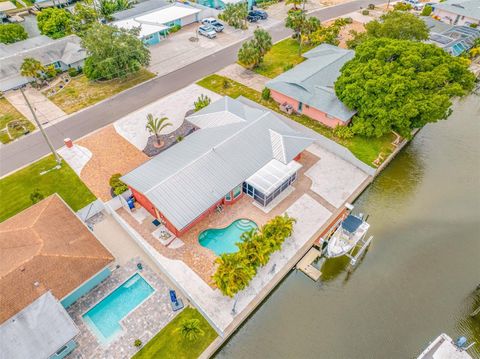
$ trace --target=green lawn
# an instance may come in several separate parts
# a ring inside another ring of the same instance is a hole
[[[52,169],[56,164],[53,154],[32,164],[0,180],[0,197],[2,201],[0,208],[0,222],[20,212],[26,208],[32,205],[30,195],[36,188],[46,197],[57,192],[75,212],[95,200],[95,197],[71,168],[63,161],[61,169],[54,169],[42,176],[40,172]]]
[[[393,134],[384,136],[380,138],[369,138],[357,136],[351,139],[340,139],[334,136],[333,131],[319,122],[304,115],[296,115],[298,114],[289,115],[280,111],[277,103],[273,100],[264,100],[259,92],[228,78],[214,74],[200,80],[197,84],[222,95],[227,95],[233,98],[236,98],[241,95],[285,116],[333,140],[349,149],[357,158],[371,166],[373,162],[381,152],[385,158],[394,150],[391,144],[395,138]],[[226,89],[223,82],[228,81],[229,86]]]
[[[0,98],[0,142],[5,144],[19,137],[23,136],[26,131],[33,131],[36,127],[21,114],[4,98]]]
[[[305,60],[299,53],[299,43],[294,39],[288,38],[273,45],[272,49],[265,55],[264,60],[254,71],[257,73],[270,78],[273,78],[288,70],[288,66],[292,67]],[[301,50],[304,52],[308,51],[311,47],[305,47]]]
[[[74,113],[79,110],[90,106],[138,84],[139,84],[156,76],[144,68],[136,73],[122,79],[117,79],[106,81],[89,81],[84,74],[73,78],[64,88],[54,95],[48,98],[68,114]]]
[[[191,359],[198,358],[201,353],[210,345],[217,336],[216,332],[196,309],[188,307],[179,314],[141,349],[138,353],[133,356],[132,359],[151,359],[156,358],[167,359],[171,358],[180,359]],[[191,342],[183,338],[180,333],[175,332],[175,329],[179,327],[180,323],[186,319],[200,319],[201,327],[205,332],[204,336],[199,337],[196,341]]]

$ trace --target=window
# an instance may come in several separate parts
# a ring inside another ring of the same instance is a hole
[[[230,191],[226,196],[225,194],[225,200],[227,201],[231,201],[232,198],[231,197]]]
[[[61,355],[62,353],[63,352],[68,349],[68,346],[66,345],[64,346],[59,350],[56,352],[56,355]]]
[[[235,199],[241,195],[242,191],[241,185],[237,186],[233,191],[233,198]]]

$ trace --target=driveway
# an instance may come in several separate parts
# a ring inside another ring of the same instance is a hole
[[[93,131],[117,120],[129,113],[145,106],[200,79],[205,76],[214,73],[236,61],[241,42],[230,45],[211,55],[204,57],[185,66],[125,91],[109,99],[69,117],[68,119],[45,129],[54,145],[57,149],[63,146],[63,138],[68,137],[75,139],[80,138]],[[49,149],[40,133],[36,132],[0,148],[0,176],[3,176],[49,153]],[[344,4],[321,9],[310,14],[323,21],[343,15],[357,10],[361,7],[366,7],[369,3],[382,4],[385,0],[355,0]],[[278,41],[291,35],[291,30],[287,29],[281,23],[268,29],[274,41]]]
[[[254,89],[260,92],[265,88],[265,83],[271,79],[265,77],[245,68],[237,63],[228,66],[218,72],[219,75],[227,77],[236,81],[246,86]]]
[[[35,112],[38,119],[41,124],[55,123],[61,121],[67,117],[66,113],[57,106],[41,93],[32,87],[28,86],[24,91],[26,96]],[[9,91],[4,93],[5,98],[24,116],[33,123],[35,123],[33,116],[20,90],[16,90],[14,91]]]

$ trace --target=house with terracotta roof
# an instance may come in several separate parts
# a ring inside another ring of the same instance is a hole
[[[100,242],[58,195],[54,194],[0,224],[0,339],[1,357],[12,359],[29,358],[62,358],[68,354],[76,347],[75,338],[79,331],[65,309],[109,276],[111,272],[109,267],[114,260],[113,256]]]
[[[339,125],[347,125],[355,113],[355,111],[347,107],[337,98],[334,88],[334,84],[340,74],[340,70],[344,64],[354,58],[354,51],[340,48],[329,44],[322,44],[303,54],[306,60],[268,82],[264,85],[270,89],[270,96],[282,106],[290,105],[294,111],[316,120],[329,127],[333,128]]]

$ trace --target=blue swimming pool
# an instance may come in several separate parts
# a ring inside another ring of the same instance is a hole
[[[199,238],[199,243],[203,246],[210,249],[215,252],[215,254],[219,256],[224,253],[232,253],[238,251],[237,243],[241,241],[241,235],[249,230],[258,228],[256,223],[248,219],[240,219],[233,222],[227,227],[219,229],[208,229],[200,233]]]
[[[116,334],[121,331],[120,321],[129,313],[139,305],[155,291],[145,280],[142,276],[137,273],[131,277],[88,311],[83,316],[84,321],[90,326],[101,342],[107,342],[116,336]]]

